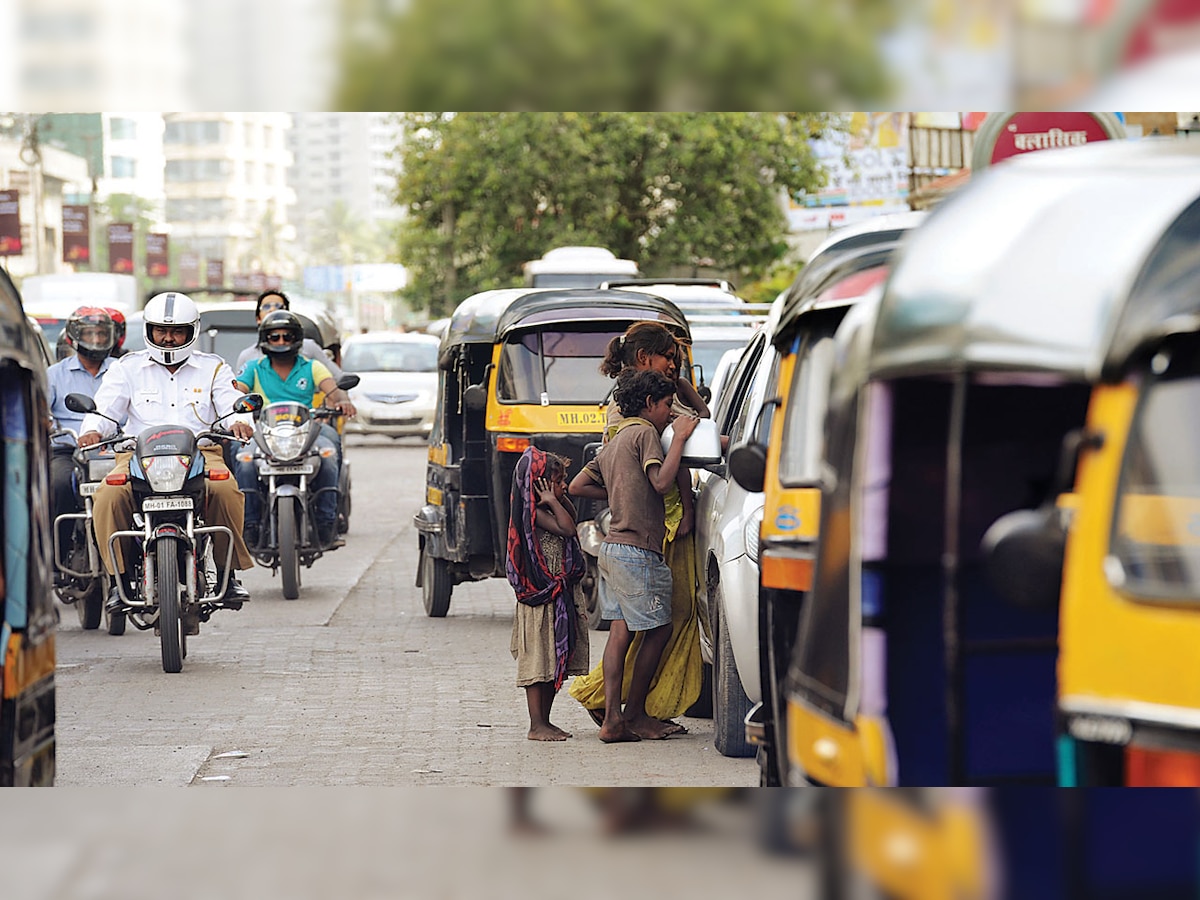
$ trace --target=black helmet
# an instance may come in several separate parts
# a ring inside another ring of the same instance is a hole
[[[275,310],[265,315],[258,326],[259,347],[264,353],[274,355],[289,355],[299,353],[304,337],[303,327],[298,317],[288,310]],[[285,329],[290,335],[289,341],[272,343],[268,339],[268,334]]]

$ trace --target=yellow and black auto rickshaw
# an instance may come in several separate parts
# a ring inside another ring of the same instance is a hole
[[[1089,170],[1076,174],[1078,188],[1104,198],[1104,222],[1077,228],[1047,268],[1070,267],[1072,258],[1086,259],[1103,271],[1074,285],[1074,309],[1095,331],[1086,373],[1093,383],[1084,428],[1065,445],[1058,493],[1037,512],[1015,513],[996,525],[988,545],[997,585],[1013,600],[1047,608],[1061,600],[1058,670],[1058,779],[1061,786],[1200,786],[1200,559],[1200,149],[1186,142],[1166,141],[1104,154]],[[1086,244],[1103,225],[1105,245],[1093,251]]]
[[[996,557],[983,542],[995,522],[1016,511],[1054,510],[1077,448],[1082,448],[1081,479],[1095,466],[1089,445],[1120,446],[1124,433],[1089,439],[1077,433],[1101,414],[1092,391],[1124,321],[1138,313],[1128,297],[1147,292],[1159,312],[1194,290],[1197,253],[1195,202],[1200,185],[1200,151],[1169,141],[1116,142],[1023,156],[981,172],[909,236],[875,309],[859,304],[839,330],[824,435],[820,524],[813,586],[805,602],[787,680],[787,782],[799,784],[932,786],[1055,784],[1063,767],[1056,704],[1078,701],[1080,663],[1108,679],[1094,701],[1112,700],[1116,685],[1172,684],[1174,709],[1185,709],[1181,691],[1200,699],[1200,678],[1184,633],[1195,605],[1168,595],[1129,597],[1133,557],[1123,571],[1097,558],[1092,582],[1067,591],[1060,604],[999,591],[988,571]],[[1152,530],[1186,507],[1166,502],[1176,491],[1141,482],[1128,526],[1158,553]],[[1137,699],[1157,704],[1166,697],[1131,690],[1124,718],[1085,720],[1078,733],[1106,734],[1115,746],[1121,738],[1108,726],[1129,721]],[[1155,452],[1194,453],[1191,419]],[[1125,615],[1104,619],[1095,587],[1125,578],[1104,602],[1125,607]],[[1155,617],[1157,641],[1135,639],[1134,616]],[[1133,403],[1128,385],[1103,398]],[[1159,365],[1153,355],[1138,384]],[[1069,551],[1068,570],[1080,561]]]
[[[3,476],[0,480],[0,647],[4,658],[0,678],[0,785],[52,785],[55,777],[55,633],[58,618],[53,604],[48,471],[49,464],[47,391],[44,364],[37,337],[26,320],[17,291],[6,273],[0,273],[0,451],[3,455]]]
[[[780,321],[771,338],[780,357],[777,395],[767,400],[761,415],[770,417],[768,443],[747,443],[730,451],[730,474],[746,489],[765,492],[759,551],[759,663],[762,698],[746,718],[748,740],[757,745],[762,784],[778,785],[782,758],[786,753],[783,681],[789,664],[803,599],[812,582],[812,567],[820,510],[820,439],[830,378],[833,370],[833,337],[845,314],[863,297],[879,290],[888,273],[890,261],[903,237],[923,220],[925,212],[884,216],[839,230],[817,249],[782,298]]]
[[[429,441],[425,504],[413,519],[421,542],[417,577],[428,616],[446,616],[455,583],[504,576],[511,476],[521,453],[530,445],[569,458],[572,472],[582,467],[586,445],[600,442],[607,406],[614,381],[598,371],[610,341],[638,321],[659,321],[685,341],[690,336],[685,316],[669,301],[646,293],[595,289],[546,290],[525,288],[488,291],[469,297],[457,307],[439,349],[439,394],[434,426]],[[592,519],[598,511],[592,502],[576,502],[580,522]],[[583,585],[594,599],[595,573],[590,571]]]

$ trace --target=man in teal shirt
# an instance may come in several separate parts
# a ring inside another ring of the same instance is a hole
[[[265,315],[259,326],[260,347],[265,356],[248,362],[234,382],[241,391],[261,394],[267,403],[289,401],[312,407],[316,394],[324,394],[326,405],[334,407],[347,416],[355,415],[355,408],[346,394],[337,387],[332,375],[323,362],[302,356],[299,352],[303,341],[303,328],[297,317],[288,310],[279,310]],[[316,496],[315,507],[319,542],[325,547],[332,546],[336,541],[337,489],[340,464],[340,449],[335,429],[323,424],[315,446],[333,451],[319,456],[320,466],[311,483]],[[262,502],[258,492],[257,466],[254,459],[239,459],[236,468],[237,481],[245,496],[244,539],[251,550],[259,544]]]

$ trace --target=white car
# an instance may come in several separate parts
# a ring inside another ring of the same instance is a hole
[[[696,473],[699,484],[695,507],[697,557],[703,602],[712,634],[702,633],[702,652],[712,667],[711,677],[715,746],[724,756],[753,756],[756,748],[745,739],[744,717],[761,698],[759,659],[759,601],[758,537],[764,502],[763,493],[746,491],[731,478],[723,466]],[[751,436],[766,442],[775,406],[763,404],[778,385],[778,356],[770,340],[777,314],[773,313],[764,327],[756,332],[726,379],[712,414],[722,435],[728,436],[731,448]]]
[[[426,334],[391,332],[376,332],[350,336],[342,344],[342,367],[344,372],[358,375],[361,383],[349,392],[358,414],[346,422],[347,433],[386,435],[395,438],[414,436],[427,438],[432,429],[438,389],[438,338]]]

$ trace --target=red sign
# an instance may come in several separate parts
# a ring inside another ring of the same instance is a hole
[[[169,273],[168,235],[164,233],[146,233],[146,259],[147,275],[152,278],[166,277]]]
[[[88,205],[63,205],[62,210],[62,245],[64,262],[78,264],[86,264],[90,262],[90,213]]]
[[[0,192],[0,256],[22,255],[22,243],[19,210],[19,195],[17,190],[5,190]]]
[[[116,273],[132,274],[134,270],[133,257],[133,223],[113,223],[108,225],[107,231],[109,248],[109,271]]]
[[[989,162],[994,163],[1023,153],[1046,149],[1066,148],[1109,139],[1109,132],[1094,115],[1084,112],[1019,112],[1011,115],[1000,128],[993,147]]]
[[[224,285],[224,279],[223,260],[215,259],[208,259],[206,262],[206,286],[210,288],[222,288]]]

